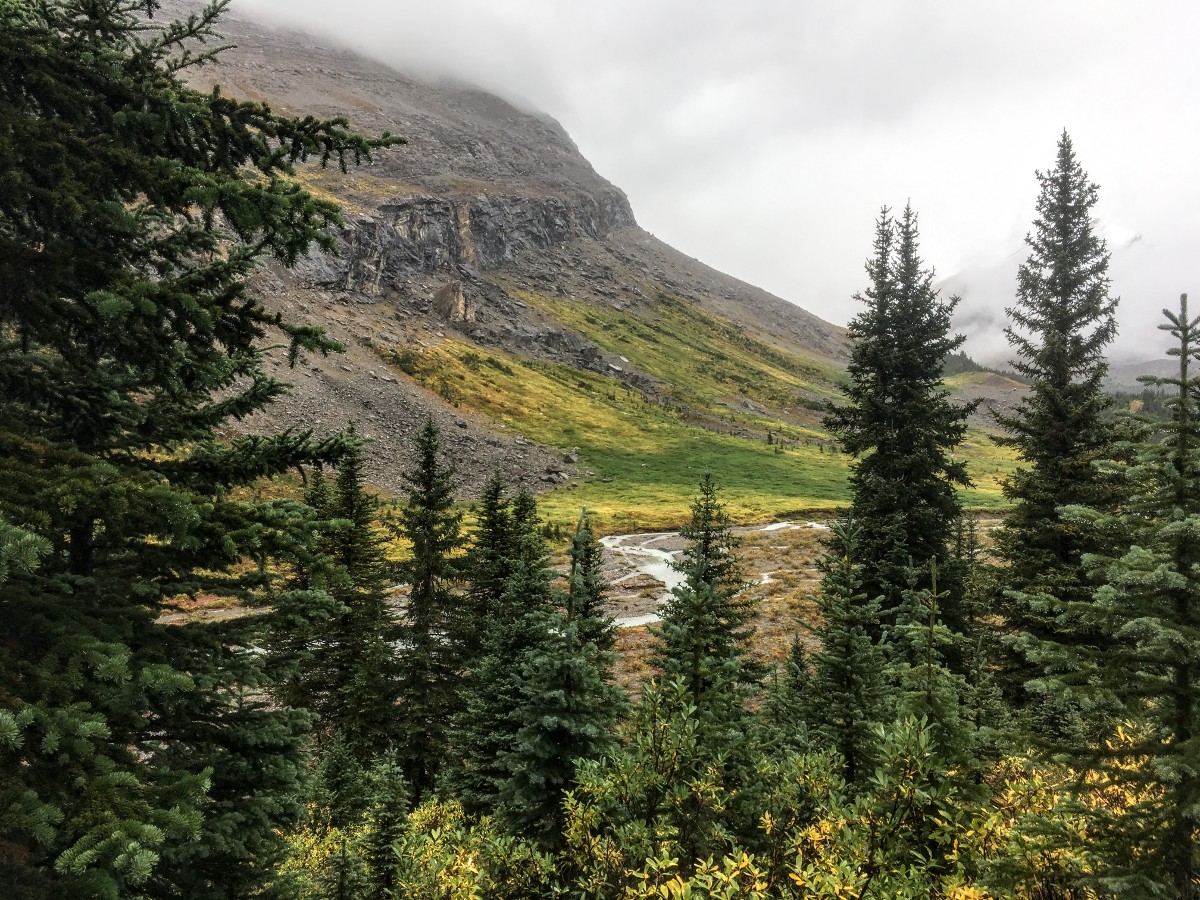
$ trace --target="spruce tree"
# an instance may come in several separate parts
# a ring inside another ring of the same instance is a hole
[[[692,517],[680,534],[690,542],[675,566],[684,576],[684,582],[674,590],[663,608],[661,623],[652,630],[660,641],[652,662],[667,680],[679,679],[687,686],[693,704],[703,716],[711,712],[720,720],[734,714],[758,680],[759,666],[752,661],[749,648],[750,624],[756,608],[745,587],[736,553],[736,540],[712,475],[705,472],[691,507]]]
[[[487,623],[496,613],[517,553],[514,543],[514,528],[509,501],[505,497],[505,483],[498,469],[485,485],[476,513],[476,530],[464,564],[464,574],[469,584],[461,616],[455,624],[456,632],[454,641],[462,650],[464,663],[468,669],[473,668],[481,652]]]
[[[411,586],[401,628],[403,650],[398,659],[400,703],[396,713],[400,760],[415,804],[432,788],[447,745],[447,732],[457,707],[463,655],[452,639],[463,630],[455,624],[459,600],[452,587],[456,572],[453,556],[459,547],[461,514],[453,509],[454,469],[442,464],[439,431],[430,417],[417,436],[415,466],[405,477],[409,490],[408,502],[400,513],[398,532],[411,543],[411,558],[402,566],[402,578]]]
[[[1107,865],[1098,878],[1101,888],[1118,895],[1192,898],[1200,893],[1200,671],[1200,399],[1200,378],[1193,363],[1200,357],[1200,317],[1190,319],[1185,294],[1177,314],[1163,310],[1179,345],[1168,351],[1179,360],[1178,377],[1147,379],[1149,383],[1172,388],[1171,420],[1154,431],[1122,473],[1130,492],[1127,506],[1117,515],[1079,506],[1063,509],[1063,523],[1082,530],[1120,536],[1116,551],[1084,556],[1084,566],[1101,584],[1093,598],[1065,609],[1071,621],[1094,636],[1086,641],[1048,641],[1037,645],[1035,658],[1050,674],[1034,684],[1041,690],[1055,691],[1082,705],[1114,706],[1127,727],[1115,738],[1070,751],[1088,758],[1103,780],[1122,789],[1127,808],[1107,817],[1099,810],[1091,833],[1104,848]]]
[[[1108,252],[1092,221],[1099,190],[1081,167],[1066,131],[1059,140],[1054,169],[1037,175],[1040,186],[1032,232],[1025,238],[1030,253],[1019,269],[1016,304],[1007,311],[1013,323],[1005,332],[1017,355],[1011,365],[1030,382],[1029,391],[1012,414],[996,417],[1009,434],[1003,441],[1016,449],[1022,464],[1003,488],[1013,505],[995,539],[999,555],[1006,562],[1000,583],[1007,601],[1001,611],[1015,640],[1008,663],[1010,690],[1020,697],[1022,681],[1039,673],[1028,657],[1029,647],[1046,639],[1086,640],[1082,632],[1059,620],[1068,607],[1086,601],[1091,592],[1081,564],[1084,553],[1103,549],[1095,534],[1086,534],[1062,519],[1058,509],[1071,503],[1112,511],[1117,501],[1116,486],[1094,464],[1113,455],[1116,431],[1106,412],[1111,403],[1102,386],[1108,368],[1103,353],[1116,334],[1116,299],[1109,296]]]
[[[309,499],[325,503],[319,514],[326,520],[319,546],[324,556],[314,585],[328,593],[336,605],[332,614],[310,633],[310,654],[307,664],[302,664],[300,702],[318,715],[321,734],[339,734],[364,765],[388,747],[396,735],[397,663],[394,647],[399,628],[389,591],[388,566],[384,551],[384,537],[377,524],[378,502],[365,488],[361,447],[352,445],[338,465],[336,480],[327,491],[318,475]]]
[[[804,752],[810,746],[806,715],[811,702],[812,680],[809,656],[799,635],[795,635],[790,648],[788,658],[776,666],[772,674],[758,722],[763,734],[763,743],[785,752]]]
[[[0,743],[0,826],[7,860],[21,872],[4,883],[49,896],[232,896],[262,890],[297,785],[302,715],[270,702],[260,645],[268,615],[224,623],[163,624],[159,615],[183,599],[201,597],[267,611],[282,599],[284,567],[306,515],[299,503],[255,500],[245,488],[259,479],[339,457],[346,440],[315,441],[307,431],[225,439],[216,430],[261,408],[287,388],[263,372],[261,338],[277,327],[291,338],[291,351],[334,349],[317,329],[292,324],[263,309],[244,289],[244,280],[264,255],[291,264],[315,241],[332,248],[326,228],[339,222],[337,207],[308,195],[291,181],[292,163],[304,158],[357,162],[376,144],[346,132],[343,122],[279,117],[265,105],[189,89],[182,77],[186,67],[212,55],[195,42],[210,37],[224,3],[214,3],[185,21],[148,29],[142,15],[158,11],[158,2],[96,4],[79,0],[32,0],[0,7],[0,518],[50,547],[36,570],[11,572],[0,596],[0,707],[20,728]],[[247,789],[254,770],[262,770],[262,790]]]
[[[409,809],[411,804],[410,792],[397,756],[393,750],[381,755],[367,772],[365,778],[367,804],[366,813],[368,832],[361,851],[367,866],[369,886],[366,896],[369,900],[398,900],[402,895],[398,881],[399,861],[396,846],[407,831]]]
[[[856,298],[867,306],[848,326],[852,344],[846,405],[831,409],[824,424],[841,442],[843,450],[854,457],[851,477],[852,513],[857,533],[854,562],[861,564],[862,591],[870,598],[880,597],[882,619],[889,620],[901,604],[911,570],[927,573],[930,561],[936,560],[945,575],[954,569],[949,563],[951,536],[962,511],[955,487],[970,484],[964,462],[952,459],[952,450],[961,442],[972,405],[954,405],[942,383],[944,359],[964,342],[963,336],[950,334],[951,315],[958,299],[942,300],[932,285],[934,273],[919,259],[917,215],[908,205],[897,222],[885,207],[877,223],[873,255],[865,264],[870,286]],[[947,584],[952,599],[942,608],[942,616],[958,630],[958,586]],[[920,587],[928,587],[927,575],[922,574]]]
[[[544,638],[526,650],[519,661],[520,701],[514,715],[518,725],[513,746],[500,760],[505,773],[498,797],[501,819],[513,833],[535,838],[544,846],[554,848],[562,844],[564,826],[562,803],[564,793],[574,785],[577,761],[598,758],[613,744],[612,731],[625,704],[622,692],[608,681],[612,655],[582,635],[579,621],[570,621],[555,610],[526,618]]]
[[[933,561],[929,589],[913,588],[905,592],[895,626],[889,629],[884,648],[890,658],[887,674],[895,692],[895,701],[900,715],[926,723],[944,761],[960,766],[972,761],[969,756],[971,750],[970,727],[962,708],[968,691],[965,677],[948,669],[946,662],[947,651],[955,645],[955,636],[941,621],[938,608],[947,596],[938,583],[937,563]]]
[[[821,648],[812,655],[813,667],[810,698],[806,716],[815,741],[838,751],[844,762],[847,782],[856,783],[869,773],[877,757],[878,745],[877,726],[884,721],[887,691],[884,679],[886,656],[871,634],[879,627],[879,599],[867,597],[862,588],[861,564],[854,562],[858,532],[852,519],[835,524],[830,553],[820,562],[824,577],[816,602],[822,616],[813,629]]]
[[[509,774],[504,758],[513,750],[522,724],[519,711],[523,703],[520,664],[526,652],[545,645],[549,615],[560,603],[551,585],[552,575],[538,526],[535,500],[523,491],[512,505],[521,515],[501,520],[514,529],[507,534],[512,557],[494,560],[494,571],[509,568],[501,594],[488,609],[486,617],[473,624],[481,633],[481,651],[471,664],[461,703],[463,708],[455,719],[452,769],[446,774],[452,791],[471,813],[491,813],[497,809],[503,785]]]
[[[571,544],[566,612],[568,620],[576,626],[583,643],[592,643],[601,651],[610,650],[616,638],[612,620],[604,610],[608,586],[602,575],[603,547],[596,537],[585,509],[582,513]]]
[[[693,517],[680,533],[689,543],[675,566],[685,577],[663,606],[661,623],[650,630],[659,642],[651,661],[657,670],[656,678],[670,704],[679,704],[678,688],[683,690],[688,710],[671,709],[670,716],[685,715],[695,720],[696,765],[707,769],[730,798],[719,818],[721,827],[745,834],[753,828],[754,810],[755,750],[750,739],[756,725],[747,703],[758,691],[764,667],[752,656],[751,633],[756,604],[742,577],[736,540],[712,474],[704,473],[691,508]],[[697,852],[711,836],[687,844],[687,853]],[[696,816],[708,815],[697,807]]]

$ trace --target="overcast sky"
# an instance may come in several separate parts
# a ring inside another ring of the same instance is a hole
[[[1018,249],[1032,217],[1037,188],[1033,171],[1053,165],[1056,138],[1066,126],[1085,168],[1102,189],[1097,212],[1118,245],[1140,233],[1132,247],[1114,247],[1114,292],[1121,296],[1125,344],[1143,349],[1161,308],[1187,289],[1200,296],[1200,4],[1193,0],[1003,0],[720,0],[439,0],[234,0],[237,12],[330,34],[398,67],[448,72],[545,111],[560,120],[598,172],[626,191],[641,225],[688,254],[842,324],[854,313],[878,209],[911,201],[921,218],[924,258],[976,304],[1004,305],[1012,295],[1002,258]]]

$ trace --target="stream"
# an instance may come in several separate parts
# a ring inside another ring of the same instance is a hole
[[[606,550],[606,562],[618,572],[609,579],[610,585],[619,592],[623,584],[638,579],[651,579],[660,586],[652,589],[642,588],[642,593],[654,592],[653,610],[631,615],[616,616],[613,621],[617,628],[635,628],[658,622],[661,618],[657,611],[670,596],[673,589],[684,582],[684,575],[672,568],[686,545],[678,531],[605,536],[599,540]],[[763,526],[734,529],[741,533],[782,531],[808,528],[826,530],[828,525],[812,521],[803,523],[779,522]],[[758,581],[765,584],[770,580],[770,573],[763,573]]]

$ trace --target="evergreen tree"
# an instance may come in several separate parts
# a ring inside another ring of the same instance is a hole
[[[815,741],[837,750],[844,760],[847,782],[856,783],[872,770],[878,746],[877,727],[885,718],[884,705],[887,694],[884,680],[885,654],[871,636],[879,624],[879,600],[869,599],[862,589],[861,565],[854,562],[858,532],[852,519],[835,524],[830,553],[820,562],[824,577],[816,602],[822,617],[813,629],[821,648],[813,654],[813,672],[807,717]]]
[[[567,603],[566,607],[567,617],[577,627],[581,641],[594,644],[600,651],[610,650],[616,640],[612,619],[604,611],[608,586],[602,575],[603,547],[595,536],[585,509],[582,513],[571,544]]]
[[[730,523],[711,473],[704,473],[692,509],[692,518],[680,534],[690,542],[675,566],[684,576],[684,582],[673,590],[662,611],[661,624],[652,629],[660,641],[652,662],[667,680],[681,679],[690,693],[691,701],[702,716],[712,712],[719,720],[733,716],[758,680],[759,667],[749,658],[750,622],[755,610],[741,573]]]
[[[996,416],[1009,433],[1004,442],[1017,449],[1022,465],[1003,487],[1013,505],[996,537],[997,551],[1005,562],[1001,585],[1008,600],[1002,611],[1010,631],[1018,636],[1009,662],[1011,690],[1020,696],[1022,681],[1039,673],[1027,657],[1030,647],[1047,639],[1086,640],[1082,632],[1059,620],[1066,608],[1087,600],[1091,592],[1081,564],[1084,553],[1102,549],[1095,534],[1086,534],[1061,518],[1059,508],[1072,503],[1112,511],[1117,500],[1114,483],[1093,464],[1113,456],[1115,427],[1105,414],[1110,402],[1101,385],[1108,370],[1103,353],[1116,334],[1116,299],[1109,296],[1108,253],[1104,240],[1095,232],[1092,216],[1098,192],[1078,161],[1066,131],[1059,140],[1055,168],[1037,175],[1040,187],[1033,230],[1025,239],[1030,253],[1019,269],[1016,305],[1007,310],[1013,324],[1005,332],[1018,357],[1010,364],[1031,383],[1029,391],[1011,415]]]
[[[299,503],[256,501],[242,489],[259,479],[339,457],[346,440],[314,441],[306,431],[219,441],[216,428],[257,411],[286,388],[263,372],[260,339],[276,325],[292,337],[292,352],[334,348],[316,329],[296,326],[265,310],[244,292],[244,280],[264,254],[290,264],[339,220],[335,206],[306,194],[287,177],[299,159],[358,160],[375,144],[346,132],[342,122],[281,118],[264,105],[193,90],[182,79],[186,67],[212,55],[195,44],[208,36],[225,3],[214,3],[187,20],[148,30],[142,15],[160,4],[32,0],[0,9],[0,518],[37,538],[36,548],[50,547],[34,571],[11,570],[0,597],[0,707],[19,727],[0,742],[0,831],[13,883],[34,896],[237,895],[265,889],[278,829],[292,814],[302,716],[269,701],[258,641],[268,617],[249,617],[217,627],[201,622],[168,626],[159,615],[181,599],[198,596],[267,609],[281,601],[281,571],[306,516]],[[262,772],[262,789],[246,790],[252,771]]]
[[[613,638],[612,623],[601,610],[607,586],[600,573],[602,550],[584,513],[572,542],[568,594],[563,598],[552,593],[543,601],[509,613],[519,618],[526,641],[513,673],[518,703],[513,712],[514,738],[511,748],[498,758],[498,809],[502,821],[512,833],[536,838],[543,846],[553,847],[562,843],[562,797],[574,782],[576,761],[595,758],[612,744],[611,732],[624,701],[621,692],[608,682]],[[529,493],[521,492],[513,504],[514,523],[530,544],[537,533],[536,508]],[[547,575],[543,548],[538,541],[535,552],[527,552],[518,564],[538,568]],[[565,600],[565,612],[549,608]],[[542,597],[540,587],[523,596]]]
[[[897,223],[885,207],[877,223],[873,255],[865,264],[871,286],[856,298],[868,306],[848,325],[852,344],[846,405],[831,409],[824,423],[854,458],[851,475],[852,511],[858,534],[854,562],[862,564],[862,589],[869,598],[881,597],[881,616],[888,621],[901,604],[910,571],[927,572],[929,563],[935,559],[946,576],[954,570],[949,561],[952,532],[962,512],[955,487],[970,484],[964,462],[952,459],[951,452],[962,440],[972,405],[953,405],[942,383],[944,360],[963,343],[964,337],[950,335],[951,315],[958,299],[942,300],[932,286],[933,272],[919,259],[917,214],[908,206]],[[959,630],[958,585],[947,584],[951,599],[942,607],[942,617]],[[926,574],[918,587],[927,587]]]
[[[309,496],[315,502],[326,502],[320,513],[326,521],[320,544],[325,560],[315,586],[327,591],[337,605],[333,614],[312,636],[311,656],[303,676],[303,705],[317,713],[323,734],[339,733],[364,765],[388,747],[396,734],[397,662],[393,646],[399,630],[389,591],[383,535],[377,526],[378,502],[365,488],[361,448],[352,445],[338,465],[336,480],[327,492],[318,475]]]
[[[361,852],[367,865],[369,888],[366,895],[369,900],[398,900],[402,897],[397,875],[398,863],[396,846],[407,831],[407,819],[411,802],[407,782],[395,752],[389,751],[380,757],[366,774],[368,832]]]
[[[464,691],[463,708],[455,720],[454,766],[447,774],[450,787],[469,813],[492,813],[498,806],[502,787],[509,774],[504,758],[513,750],[522,724],[519,712],[523,704],[520,665],[526,653],[543,646],[547,639],[548,614],[560,604],[551,586],[552,578],[531,495],[521,492],[513,505],[521,514],[506,520],[520,531],[510,532],[514,555],[504,560],[495,560],[497,571],[502,565],[511,568],[503,590],[485,618],[474,624],[482,633],[482,650],[471,668]]]
[[[462,615],[456,625],[455,644],[461,648],[466,668],[473,668],[482,650],[487,624],[497,611],[508,579],[512,572],[516,550],[514,544],[514,525],[509,501],[505,497],[505,483],[498,469],[486,484],[479,502],[476,531],[465,561],[464,572],[469,583]]]
[[[1107,869],[1099,874],[1101,887],[1118,895],[1193,897],[1200,893],[1200,615],[1196,600],[1200,595],[1200,379],[1191,363],[1200,357],[1200,318],[1190,318],[1184,294],[1177,315],[1164,310],[1178,345],[1168,351],[1179,359],[1178,377],[1147,379],[1153,384],[1172,387],[1171,420],[1141,447],[1123,474],[1131,490],[1128,505],[1119,515],[1078,507],[1063,509],[1064,524],[1121,538],[1116,552],[1084,556],[1085,567],[1103,583],[1092,599],[1067,608],[1067,615],[1101,640],[1043,642],[1034,659],[1052,674],[1035,684],[1041,689],[1065,692],[1068,699],[1086,705],[1115,706],[1128,725],[1117,738],[1092,745],[1091,762],[1106,781],[1123,789],[1127,807],[1110,816],[1098,815],[1092,834],[1106,846]]]
[[[576,764],[579,760],[599,758],[612,744],[612,730],[625,703],[622,692],[607,681],[612,654],[600,650],[580,633],[580,622],[569,621],[556,611],[545,613],[541,622],[529,616],[545,638],[524,652],[519,664],[520,702],[515,712],[519,725],[513,747],[500,759],[506,774],[499,795],[501,818],[513,833],[538,839],[545,847],[558,847],[563,839],[562,795],[574,785]]]
[[[756,724],[746,703],[757,692],[764,668],[751,655],[752,618],[757,608],[742,577],[735,538],[711,473],[705,473],[691,507],[692,517],[680,534],[690,542],[675,566],[684,576],[683,583],[674,588],[662,611],[661,623],[651,629],[659,644],[652,659],[668,703],[678,704],[677,686],[686,692],[687,716],[696,719],[697,766],[706,767],[730,797],[712,826],[743,834],[753,829],[755,749],[749,740]],[[701,828],[684,844],[688,853],[699,853],[711,838],[698,836],[707,829]],[[684,715],[683,710],[671,709],[668,716]],[[694,812],[699,818],[708,814],[698,806]]]
[[[963,675],[949,671],[945,663],[946,652],[955,642],[955,637],[940,620],[939,606],[947,596],[939,587],[935,560],[928,589],[911,589],[905,593],[895,626],[890,629],[884,648],[890,657],[888,675],[896,690],[896,702],[901,715],[926,724],[945,761],[960,766],[968,762],[971,745],[969,724],[962,713],[962,705],[967,692],[967,682]]]
[[[807,652],[799,635],[795,635],[787,659],[775,667],[766,695],[759,724],[763,732],[763,742],[785,752],[805,752],[809,747],[809,738],[806,717],[812,698],[812,675]]]
[[[412,544],[412,558],[403,566],[403,577],[411,589],[402,624],[402,652],[399,659],[399,688],[401,700],[397,715],[400,757],[415,804],[432,788],[447,745],[447,731],[457,707],[462,660],[460,650],[451,640],[463,630],[454,623],[459,600],[450,587],[456,574],[452,557],[459,545],[461,515],[453,509],[454,469],[441,464],[439,431],[430,417],[418,435],[416,467],[405,476],[409,489],[408,503],[401,511],[398,532]]]

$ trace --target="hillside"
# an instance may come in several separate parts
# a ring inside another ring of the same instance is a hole
[[[547,498],[547,509],[565,517],[582,502],[616,525],[679,521],[700,470],[715,470],[737,515],[763,518],[844,500],[844,463],[818,425],[824,402],[837,397],[847,349],[843,330],[798,307],[684,256],[640,228],[624,194],[597,174],[557,123],[469,86],[424,81],[306,35],[287,33],[236,16],[224,20],[224,32],[236,46],[196,76],[234,95],[268,99],[278,111],[327,117],[346,115],[360,131],[403,133],[408,142],[347,175],[308,166],[297,177],[308,189],[342,203],[346,220],[337,255],[312,254],[292,270],[263,270],[254,287],[266,302],[298,320],[322,325],[349,347],[344,357],[306,360],[293,396],[272,408],[269,425],[300,424],[327,431],[353,419],[375,441],[373,478],[384,489],[397,489],[410,435],[428,413],[439,419],[469,496],[498,465],[510,479],[542,490],[558,484],[577,493]],[[984,483],[974,502],[987,502],[995,485]],[[983,457],[996,452],[979,441]]]

